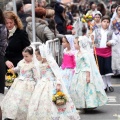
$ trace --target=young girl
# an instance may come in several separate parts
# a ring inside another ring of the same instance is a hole
[[[75,58],[74,53],[75,55],[74,41],[74,37],[71,35],[65,35],[67,36],[63,37],[62,42],[63,48],[64,46],[63,58],[61,67],[62,69],[62,78],[68,91],[69,91],[70,82],[71,82],[74,72],[75,64]]]
[[[89,52],[90,46],[89,48],[88,40],[85,39],[85,36],[81,36],[81,37],[75,39],[74,44],[77,51],[78,49],[78,52],[76,56],[76,66],[75,73],[71,82],[70,89],[70,94],[72,99],[75,104],[76,108],[80,109],[87,108],[94,108],[100,106],[105,105],[107,101],[107,97],[105,92],[103,88],[103,83],[102,78],[100,74],[96,65],[94,57],[92,53],[91,52],[89,53],[85,50],[88,50]]]
[[[114,14],[111,20],[110,28],[116,33],[114,34],[118,34],[120,30],[120,5],[118,5]]]
[[[72,101],[66,89],[62,83],[61,80],[60,70],[59,67],[52,56],[48,54],[45,53],[47,52],[43,50],[46,48],[41,46],[40,49],[36,49],[36,57],[40,63],[39,67],[41,76],[41,78],[36,85],[35,89],[30,102],[29,107],[28,115],[27,120],[72,120],[79,120],[80,118]],[[65,95],[66,95],[68,100],[66,104],[62,106],[58,106],[54,103],[52,101],[53,94],[55,94],[57,90],[58,91],[61,90],[62,90]],[[42,61],[42,65],[41,63]]]
[[[33,58],[33,51],[32,47],[26,47],[23,51],[23,57],[24,59],[20,61],[16,67],[11,70],[11,72],[18,72],[19,75],[18,78],[16,78],[10,89],[3,100],[1,106],[3,117],[10,120],[16,120],[14,119],[21,120],[26,120],[27,118],[28,107],[29,101],[33,92],[37,79],[38,80],[36,68],[35,69],[34,64],[32,60]]]
[[[94,30],[101,27],[101,19],[102,15],[98,10],[95,14],[94,19],[92,22],[92,29]]]
[[[113,16],[113,21],[110,22],[114,23],[112,25],[114,32],[113,37],[116,41],[116,43],[113,47],[112,45],[112,68],[114,75],[120,75],[120,48],[119,50],[120,46],[120,4],[116,9],[116,10]]]

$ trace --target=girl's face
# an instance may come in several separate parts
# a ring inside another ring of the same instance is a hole
[[[67,39],[63,37],[62,42],[63,48],[69,48],[70,46],[69,42],[66,40]]]
[[[35,50],[35,54],[38,61],[42,61],[42,58],[40,54],[36,51]]]
[[[80,48],[79,43],[77,39],[75,39],[74,42],[74,46],[76,50],[80,50]]]
[[[120,7],[118,7],[117,12],[118,16],[120,16]]]
[[[100,19],[100,15],[95,15],[95,19],[94,17],[95,22],[98,22],[96,23],[100,22],[101,18]]]
[[[5,23],[8,30],[14,29],[13,28],[15,25],[15,23],[13,19],[5,19]]]
[[[96,4],[92,4],[91,9],[94,10],[96,9]]]
[[[112,8],[111,12],[114,13],[115,12],[115,8]]]
[[[105,19],[101,22],[102,29],[103,28],[104,29],[108,29],[110,23],[109,20]]]
[[[33,55],[31,55],[27,52],[23,52],[22,54],[25,61],[27,62],[31,62],[33,57]]]

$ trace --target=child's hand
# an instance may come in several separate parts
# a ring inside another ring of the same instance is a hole
[[[86,82],[89,83],[90,83],[90,72],[87,71],[86,74]]]
[[[56,89],[58,91],[60,91],[61,87],[61,85],[59,84],[57,84]]]
[[[109,47],[111,46],[111,43],[109,42],[108,41],[106,45]]]
[[[94,41],[94,35],[91,35],[91,39],[93,43]]]
[[[89,83],[90,83],[90,78],[86,78],[86,82]]]

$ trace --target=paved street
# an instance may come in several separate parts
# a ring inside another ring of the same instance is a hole
[[[113,92],[107,92],[108,98],[109,100],[107,105],[103,106],[93,110],[88,111],[84,114],[80,114],[81,118],[81,120],[120,120],[120,77],[118,78],[112,78],[112,81],[114,88],[115,91]],[[3,95],[2,97],[0,93],[0,102],[3,98]]]

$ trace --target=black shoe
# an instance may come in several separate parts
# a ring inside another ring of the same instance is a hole
[[[103,90],[105,90],[105,92],[107,92],[107,88]]]
[[[12,119],[6,118],[3,120],[14,120]]]
[[[109,88],[110,93],[111,92],[115,91],[114,90],[114,89],[111,85]]]

